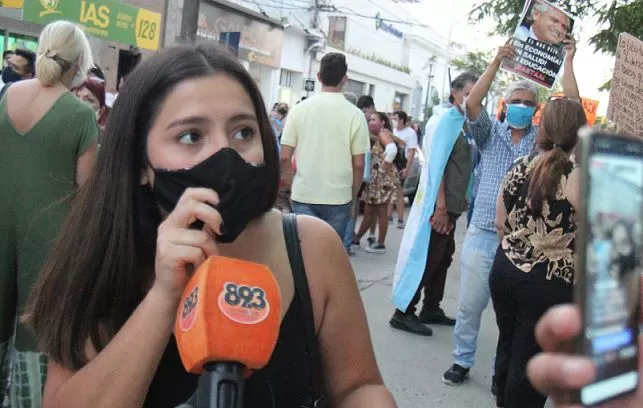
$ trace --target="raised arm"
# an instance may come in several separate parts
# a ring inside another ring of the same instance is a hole
[[[564,41],[565,45],[566,55],[564,63],[564,68],[561,80],[564,94],[568,98],[580,100],[580,94],[573,67],[573,63],[576,51],[576,41],[572,35],[568,33],[568,38]]]
[[[491,63],[483,74],[476,83],[466,101],[467,118],[471,121],[477,121],[483,109],[482,103],[487,94],[504,58],[514,58],[516,55],[510,39],[504,46],[500,47],[495,59]]]

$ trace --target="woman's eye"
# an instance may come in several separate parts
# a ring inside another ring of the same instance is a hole
[[[190,145],[198,143],[201,138],[201,135],[195,132],[188,132],[180,135],[178,140],[180,143]]]
[[[238,131],[234,133],[233,138],[239,140],[247,140],[251,138],[254,134],[253,130],[249,128],[245,128]]]

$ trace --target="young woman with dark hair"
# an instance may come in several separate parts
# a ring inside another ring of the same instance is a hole
[[[326,223],[307,216],[298,217],[293,230],[298,232],[305,268],[292,267],[286,244],[297,238],[280,212],[273,210],[279,179],[277,147],[261,95],[247,71],[221,47],[202,46],[165,49],[139,65],[127,79],[136,86],[123,87],[111,113],[95,170],[74,199],[73,207],[32,295],[26,318],[49,361],[44,407],[174,407],[189,400],[197,388],[197,376],[184,372],[172,332],[180,298],[189,277],[191,266],[198,267],[208,256],[216,254],[268,265],[281,287],[283,321],[278,343],[267,367],[254,373],[245,384],[245,407],[312,407],[322,393],[332,407],[395,407],[394,400],[383,385],[374,357],[363,307],[351,267],[338,236]],[[319,350],[322,386],[320,394],[310,389],[313,361]],[[316,339],[318,350],[305,347]],[[203,229],[189,228],[201,220]],[[309,340],[307,328],[317,336]]]
[[[361,239],[371,227],[378,223],[379,231],[378,241],[368,245],[364,250],[374,253],[385,253],[385,240],[388,228],[388,213],[390,204],[396,201],[400,188],[400,180],[397,170],[393,164],[397,151],[392,132],[391,121],[385,113],[376,112],[370,115],[369,124],[369,129],[371,133],[372,146],[371,153],[371,174],[370,181],[364,188],[362,196],[365,202],[365,209],[364,218],[358,232],[353,238],[353,245],[359,246]]]
[[[537,140],[539,151],[517,160],[506,176],[501,186],[497,202],[496,225],[501,242],[496,254],[489,278],[490,289],[499,330],[495,370],[495,382],[497,389],[497,406],[511,408],[543,408],[546,398],[533,388],[526,376],[526,366],[529,359],[539,352],[534,333],[536,323],[551,306],[571,301],[574,281],[574,237],[576,230],[575,208],[578,204],[578,170],[569,158],[576,144],[579,130],[587,121],[580,101],[563,98],[548,101],[543,112]]]

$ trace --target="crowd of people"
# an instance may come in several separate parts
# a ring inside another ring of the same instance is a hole
[[[396,407],[377,366],[362,302],[349,258],[368,234],[365,252],[385,253],[387,232],[394,212],[405,235],[415,228],[411,214],[406,220],[403,187],[418,157],[424,156],[433,181],[413,209],[428,209],[429,232],[413,245],[426,247],[418,281],[406,302],[397,302],[389,325],[401,330],[430,337],[432,324],[454,326],[454,364],[441,376],[446,385],[462,385],[474,364],[481,316],[491,298],[499,330],[492,385],[498,408],[543,407],[548,396],[560,407],[595,374],[590,360],[566,354],[565,344],[580,331],[580,315],[570,304],[575,280],[574,255],[578,200],[578,167],[570,158],[585,118],[574,73],[575,40],[565,39],[564,96],[548,99],[538,127],[533,124],[539,91],[531,82],[519,81],[507,85],[502,121],[487,114],[482,105],[503,59],[516,54],[507,42],[481,77],[466,72],[453,79],[447,109],[437,110],[421,138],[418,126],[404,111],[379,112],[368,95],[351,101],[342,92],[348,69],[344,54],[329,52],[321,60],[318,76],[322,91],[294,105],[276,104],[269,113],[254,80],[233,55],[216,45],[181,46],[163,50],[138,65],[111,100],[82,29],[60,20],[43,28],[36,54],[20,50],[5,54],[0,114],[0,206],[0,404],[12,407],[173,407],[194,405],[199,378],[183,369],[173,329],[180,299],[192,270],[214,254],[268,265],[281,288],[283,321],[276,348],[267,366],[253,373],[244,386],[245,407]],[[457,315],[450,318],[441,307],[447,274],[455,252],[455,230],[458,219],[467,212],[470,219],[462,250]],[[643,405],[643,390],[618,405],[627,408]],[[631,251],[619,246],[623,263]],[[365,214],[356,230],[361,203]]]

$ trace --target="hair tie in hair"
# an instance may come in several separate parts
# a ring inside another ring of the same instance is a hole
[[[51,50],[46,50],[44,54],[42,55],[47,58],[54,59],[56,58],[56,54],[50,51]]]

